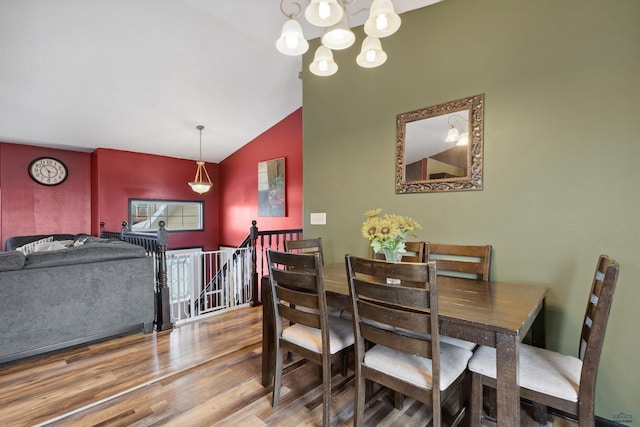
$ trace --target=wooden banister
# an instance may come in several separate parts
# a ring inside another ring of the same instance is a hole
[[[260,278],[266,274],[266,249],[270,248],[281,251],[285,251],[284,242],[287,240],[298,240],[302,238],[303,229],[293,229],[277,230],[259,231],[257,225],[257,221],[253,219],[248,238],[251,249],[252,264],[251,279],[252,299],[251,306],[261,305],[261,299],[259,286]]]

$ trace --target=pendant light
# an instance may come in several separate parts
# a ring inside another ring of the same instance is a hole
[[[201,125],[196,126],[200,133],[200,152],[199,161],[197,161],[197,168],[195,176],[194,181],[188,183],[191,187],[193,191],[199,194],[203,194],[207,192],[211,189],[212,185],[209,175],[205,167],[205,162],[202,161],[202,131],[205,127]],[[204,179],[206,176],[206,182]]]

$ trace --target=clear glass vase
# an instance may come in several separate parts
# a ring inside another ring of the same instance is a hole
[[[402,253],[394,250],[383,249],[382,251],[384,254],[386,260],[389,261],[396,262],[400,262],[402,258]],[[400,284],[402,280],[398,279],[392,278],[387,278],[386,280],[387,284]]]

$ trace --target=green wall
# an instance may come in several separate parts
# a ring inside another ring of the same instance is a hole
[[[318,44],[316,39],[304,59],[303,85],[304,235],[323,238],[327,262],[341,262],[345,253],[366,256],[370,251],[360,231],[364,211],[379,207],[390,213],[414,216],[423,226],[417,237],[425,241],[493,245],[492,279],[547,285],[547,347],[576,356],[581,321],[597,257],[604,252],[619,261],[621,270],[600,365],[597,389],[597,415],[610,419],[622,411],[640,421],[640,364],[637,327],[640,238],[639,220],[640,148],[637,125],[640,114],[640,2],[633,0],[541,0],[535,1],[449,0],[403,15],[400,32],[381,42],[390,59],[378,69],[360,69],[354,62],[363,38],[362,27],[356,29],[357,41],[351,48],[333,54],[340,68],[335,76],[320,78],[309,73],[307,67]],[[397,195],[394,188],[395,114],[481,93],[485,94],[484,191]],[[308,224],[310,212],[327,212],[326,226]]]

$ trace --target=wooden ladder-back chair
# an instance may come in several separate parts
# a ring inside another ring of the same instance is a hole
[[[427,245],[425,242],[417,241],[409,241],[405,243],[405,250],[412,254],[403,255],[401,261],[404,262],[425,262],[425,250]],[[384,253],[374,253],[373,259],[377,259],[384,260],[385,258]]]
[[[458,277],[464,277],[463,274],[468,274],[472,278],[485,281],[489,281],[490,272],[491,250],[491,245],[467,245],[437,244],[431,243],[427,245],[427,260],[436,262],[439,275],[457,275],[464,273]]]
[[[274,251],[268,248],[267,255],[275,323],[275,349],[276,359],[272,406],[278,406],[283,372],[283,350],[291,351],[320,366],[322,370],[323,392],[323,426],[330,425],[330,411],[332,366],[336,360],[341,360],[343,353],[353,348],[354,340],[353,331],[351,322],[335,317],[329,319],[323,280],[321,259],[319,253],[307,254],[298,254]],[[285,327],[285,319],[295,323]]]
[[[322,242],[322,238],[315,238],[312,239],[286,240],[284,243],[285,251],[293,253],[313,253],[318,252],[320,255],[321,265],[324,265],[323,251]]]
[[[578,350],[578,357],[565,355],[548,350],[521,344],[519,358],[520,397],[534,402],[534,406],[540,405],[557,409],[576,418],[580,426],[594,426],[594,412],[596,377],[607,323],[618,275],[619,267],[617,263],[605,255],[601,255],[598,260],[584,317]],[[482,420],[483,386],[496,388],[496,362],[495,349],[480,346],[469,363],[469,368],[472,372],[472,382],[471,425],[480,425]]]
[[[346,261],[353,315],[353,325],[356,341],[355,345],[356,397],[354,413],[354,426],[360,426],[363,422],[365,404],[365,379],[383,386],[376,393],[383,392],[385,387],[432,406],[432,425],[437,426],[443,425],[445,418],[455,426],[463,417],[465,408],[460,406],[453,416],[443,416],[442,406],[454,395],[460,396],[459,386],[465,376],[467,364],[473,352],[458,347],[439,342],[436,271],[435,263],[399,263],[353,257],[348,254]],[[387,285],[386,278],[401,279],[401,285]],[[416,336],[408,335],[407,331],[415,332]]]

